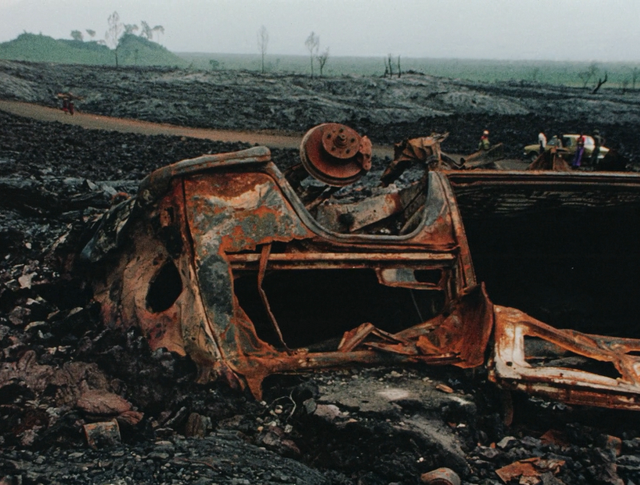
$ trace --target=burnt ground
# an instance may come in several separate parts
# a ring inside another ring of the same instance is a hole
[[[187,359],[162,351],[151,352],[137,332],[119,333],[103,327],[84,272],[73,258],[91,235],[96,221],[120,192],[134,193],[139,180],[154,169],[184,158],[239,149],[245,145],[172,137],[115,133],[31,120],[0,113],[0,284],[0,448],[0,483],[119,483],[242,483],[359,484],[420,483],[420,474],[444,465],[453,469],[468,483],[502,483],[494,470],[518,460],[534,457],[563,461],[559,469],[540,473],[541,483],[640,483],[640,428],[636,414],[570,406],[514,394],[514,422],[508,426],[502,421],[509,402],[479,371],[424,367],[349,369],[303,377],[275,377],[267,380],[263,402],[218,384],[195,385],[195,366]],[[478,132],[489,126],[493,140],[506,142],[512,156],[533,139],[542,124],[549,132],[602,130],[609,145],[635,163],[640,153],[637,136],[637,96],[612,93],[598,98],[578,90],[518,84],[476,85],[415,74],[398,80],[371,78],[310,79],[298,76],[271,76],[267,79],[250,73],[205,73],[152,69],[142,71],[0,62],[0,97],[53,105],[56,92],[70,90],[84,98],[78,105],[82,111],[195,126],[299,133],[322,121],[348,123],[381,144],[434,131],[451,131],[445,150],[462,153],[474,151]],[[503,279],[509,268],[497,268],[495,253],[507,251],[509,264],[517,260],[517,251],[533,245],[510,248],[476,224],[469,231],[480,278],[489,280],[489,294],[501,304],[531,305],[531,293],[558,269],[549,266],[522,288],[513,284],[525,278]],[[87,446],[83,424],[108,421],[117,415],[123,441]],[[588,295],[577,300],[542,291],[544,315],[560,325],[568,309],[583,308]],[[282,168],[297,158],[296,150],[273,150],[274,159]],[[515,272],[530,271],[545,260],[524,258]],[[588,308],[601,316],[612,302],[589,302]],[[635,309],[627,307],[623,316],[631,321]],[[632,280],[630,264],[621,283]],[[589,278],[589,268],[583,267],[579,279]]]
[[[315,125],[326,122],[343,123],[370,137],[374,144],[391,144],[404,139],[428,135],[432,132],[451,132],[442,150],[461,154],[474,152],[483,129],[490,129],[492,143],[504,142],[507,158],[520,157],[523,146],[534,142],[541,128],[549,135],[565,133],[590,133],[597,127],[605,137],[607,146],[615,149],[632,162],[640,162],[640,142],[637,136],[637,127],[640,120],[640,91],[602,90],[594,96],[589,90],[516,81],[503,83],[476,83],[435,77],[420,73],[407,73],[400,78],[345,76],[334,78],[311,78],[302,75],[276,74],[258,75],[252,72],[234,71],[192,71],[167,68],[113,68],[74,65],[38,64],[0,60],[0,99],[25,101],[50,106],[58,106],[57,93],[69,91],[83,98],[75,103],[82,112],[194,127],[272,132],[277,131],[302,134]]]

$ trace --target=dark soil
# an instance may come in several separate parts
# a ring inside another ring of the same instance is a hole
[[[4,484],[93,483],[100,484],[181,483],[420,484],[420,474],[445,465],[455,470],[466,483],[501,484],[494,470],[518,460],[535,457],[565,461],[559,472],[543,474],[541,483],[640,483],[640,431],[636,414],[569,406],[515,394],[515,421],[509,426],[503,424],[504,396],[487,381],[483,371],[467,372],[446,368],[349,369],[303,377],[273,377],[266,382],[264,402],[219,384],[195,385],[195,367],[190,360],[164,351],[152,352],[135,329],[123,334],[103,327],[83,270],[73,260],[90,236],[96,221],[120,192],[134,193],[139,180],[156,168],[188,157],[240,149],[247,145],[163,136],[148,136],[87,130],[57,123],[44,123],[0,113],[0,352],[0,482]],[[543,125],[548,132],[587,131],[597,126],[614,146],[635,162],[640,155],[640,142],[635,135],[637,96],[610,93],[596,97],[579,90],[515,84],[479,85],[415,75],[396,80],[372,78],[310,79],[298,76],[262,76],[246,73],[204,73],[158,69],[135,70],[0,62],[0,97],[53,105],[56,92],[68,89],[85,98],[77,105],[84,111],[195,126],[301,132],[316,124],[332,120],[347,123],[379,142],[391,142],[436,131],[452,131],[445,150],[463,153],[473,151],[480,131],[489,126],[493,140],[507,143],[514,157]],[[121,397],[130,407],[128,417],[117,416],[123,441],[89,447],[83,433],[84,424],[111,420],[115,415],[77,404],[88,387]],[[489,275],[499,300],[522,294],[507,283],[500,284],[502,273],[490,263],[495,253],[480,250],[479,273]],[[273,150],[273,157],[282,168],[297,161],[297,150]],[[372,398],[390,390],[408,392],[408,398],[392,401]],[[518,270],[529,271],[538,259]],[[542,436],[554,429],[555,440]],[[552,306],[550,316],[562,319]],[[479,239],[477,223],[472,242]]]

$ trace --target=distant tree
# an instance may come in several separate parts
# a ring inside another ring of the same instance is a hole
[[[318,62],[320,73],[319,75],[322,76],[324,67],[329,57],[329,47],[327,47],[323,53],[319,54],[316,58]]]
[[[622,92],[623,94],[626,93],[627,90],[630,83],[630,81],[628,78],[624,78],[621,83]]]
[[[220,64],[220,62],[216,60],[210,58],[209,63],[211,70],[215,70],[219,68]]]
[[[83,41],[83,35],[81,31],[79,30],[72,30],[70,34],[71,38],[76,41]]]
[[[603,78],[599,78],[596,85],[593,89],[591,93],[592,94],[596,94],[604,83],[606,83],[608,79],[608,75],[606,71],[605,72],[604,80]]]
[[[146,38],[146,39],[151,41],[152,39],[153,33],[151,28],[147,22],[146,21],[142,21],[140,22],[141,26],[141,31],[140,36]]]
[[[120,21],[119,14],[115,10],[108,18],[108,29],[105,35],[105,41],[106,45],[114,50],[116,68],[119,66],[118,58],[118,54],[119,42],[124,30],[124,26]]]
[[[135,24],[125,24],[124,27],[124,35],[128,35],[132,34],[138,30],[139,30],[139,27]]]
[[[583,89],[587,88],[587,85],[591,79],[596,77],[598,70],[597,63],[591,63],[585,71],[578,73],[578,77],[582,80],[583,84]]]
[[[397,68],[398,78],[400,78],[402,73],[401,68],[401,64],[400,59],[401,61],[401,57],[402,56],[398,55],[397,60]]]
[[[636,83],[640,75],[640,69],[636,67],[632,70],[632,89],[635,90],[636,88]]]
[[[259,30],[258,29],[257,36],[257,40],[260,53],[261,57],[261,71],[264,75],[265,71],[265,58],[267,50],[269,39],[269,35],[266,28],[263,24]]]
[[[165,30],[163,26],[161,25],[156,25],[151,29],[152,31],[152,33],[158,33],[158,43],[160,39],[160,34],[164,34],[165,32]]]
[[[385,59],[386,66],[385,73],[389,75],[389,77],[393,77],[393,66],[392,61],[393,57],[391,53],[389,53],[386,60]]]
[[[86,29],[87,34],[92,38],[94,38],[96,34],[96,31],[91,29]]]
[[[309,52],[310,56],[311,76],[313,79],[314,75],[314,59],[317,55],[318,50],[320,41],[318,36],[312,31],[311,33],[305,41],[305,46]]]

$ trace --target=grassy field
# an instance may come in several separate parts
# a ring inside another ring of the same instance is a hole
[[[635,71],[636,81],[636,88],[640,89],[640,64],[533,61],[516,61],[482,60],[405,58],[400,57],[400,66],[403,72],[414,71],[437,76],[487,82],[516,81],[528,81],[573,86],[583,86],[585,73],[591,68],[593,74],[586,84],[590,87],[607,73],[609,81],[602,87],[621,87],[625,82],[631,89]],[[260,71],[261,63],[259,55],[192,53],[176,53],[182,58],[187,61],[190,67],[196,69],[240,69]],[[329,57],[324,69],[324,76],[363,75],[383,75],[385,71],[385,59],[368,57]],[[308,56],[289,56],[267,55],[265,60],[266,70],[272,73],[281,73],[288,72],[304,74],[310,74],[310,60]],[[397,57],[392,57],[392,68],[397,72]],[[317,62],[313,68],[318,72]]]
[[[115,65],[115,58],[114,51],[105,45],[92,41],[83,42],[79,40],[57,39],[48,36],[37,34],[23,33],[14,40],[0,44],[0,59],[32,61],[33,62],[50,62],[74,64]],[[188,62],[168,51],[165,47],[141,37],[133,35],[125,35],[120,40],[118,51],[119,65],[138,65],[143,66],[160,65],[185,67]]]

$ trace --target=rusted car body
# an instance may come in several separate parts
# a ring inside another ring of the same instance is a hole
[[[263,379],[270,374],[293,373],[355,365],[418,363],[472,367],[488,365],[491,379],[505,388],[523,390],[572,403],[640,410],[639,368],[640,340],[607,338],[552,328],[519,311],[493,304],[475,275],[465,231],[447,173],[425,169],[424,177],[401,188],[392,185],[371,196],[339,198],[339,194],[309,202],[271,160],[268,148],[258,147],[247,150],[186,160],[155,171],[142,182],[137,196],[110,209],[99,231],[83,252],[84,257],[102,269],[94,287],[106,324],[124,328],[139,327],[153,349],[162,348],[190,357],[198,364],[200,382],[223,378],[233,385],[247,387],[259,398]],[[567,353],[587,361],[610,362],[616,375],[601,375],[574,363],[568,368],[557,362]],[[530,343],[543,342],[556,356],[550,365]]]

